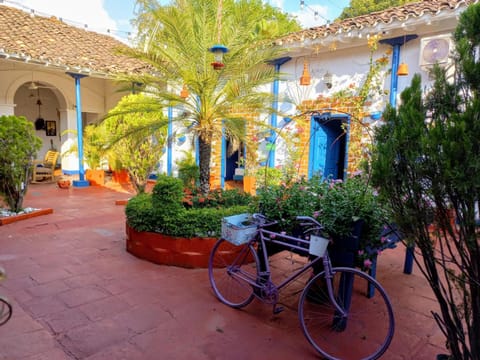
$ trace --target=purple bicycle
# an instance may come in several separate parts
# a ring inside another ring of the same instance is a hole
[[[214,293],[222,303],[235,308],[241,308],[249,304],[255,298],[272,305],[274,314],[281,312],[282,308],[277,305],[280,290],[310,269],[312,274],[300,296],[298,304],[298,314],[302,330],[307,339],[317,352],[327,359],[378,359],[384,354],[391,342],[394,332],[394,318],[392,306],[384,289],[375,279],[358,269],[345,267],[332,267],[327,251],[328,239],[322,237],[322,226],[314,218],[303,216],[296,217],[303,235],[291,236],[275,230],[275,222],[268,221],[263,215],[257,214],[250,216],[243,214],[224,219],[222,226],[222,237],[211,251],[209,262],[209,277]],[[280,246],[306,256],[311,260],[278,284],[273,283],[269,261],[269,249],[275,246]],[[369,289],[374,289],[373,295],[369,296]]]

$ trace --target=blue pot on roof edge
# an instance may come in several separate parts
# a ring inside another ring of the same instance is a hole
[[[375,111],[370,114],[370,118],[373,120],[379,120],[382,116],[382,112],[380,111]]]

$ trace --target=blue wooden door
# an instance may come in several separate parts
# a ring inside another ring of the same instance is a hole
[[[349,118],[345,116],[331,116],[330,114],[312,117],[311,124],[310,150],[309,167],[309,177],[320,175],[325,178],[343,179],[346,165],[346,153],[347,137],[342,125]]]

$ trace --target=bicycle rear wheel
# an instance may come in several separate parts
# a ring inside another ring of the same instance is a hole
[[[10,303],[4,298],[0,296],[0,326],[4,325],[11,317],[12,315],[12,307]]]
[[[377,281],[368,275],[356,269],[348,268],[332,268],[333,274],[332,284],[334,296],[337,302],[347,313],[346,319],[341,317],[329,298],[324,271],[310,280],[301,295],[299,302],[299,316],[302,329],[308,340],[319,353],[328,359],[356,360],[363,359],[378,359],[386,350],[390,344],[394,331],[394,317],[391,304],[384,290]],[[368,297],[369,284],[375,289],[374,296]]]
[[[258,277],[259,265],[258,257],[253,246],[248,244],[244,245],[236,246],[221,238],[214,246],[211,252],[209,262],[209,279],[214,292],[218,299],[225,304],[235,308],[240,308],[249,304],[254,299],[253,286],[247,281],[256,282]]]

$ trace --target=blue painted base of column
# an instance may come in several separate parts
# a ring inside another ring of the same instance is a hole
[[[79,170],[66,170],[62,169],[63,174],[66,175],[77,175],[79,174]]]
[[[73,186],[76,187],[86,187],[90,186],[90,184],[88,180],[73,180]]]
[[[414,258],[414,245],[410,246],[407,246],[406,251],[404,265],[404,273],[407,274],[412,274],[413,270]]]

